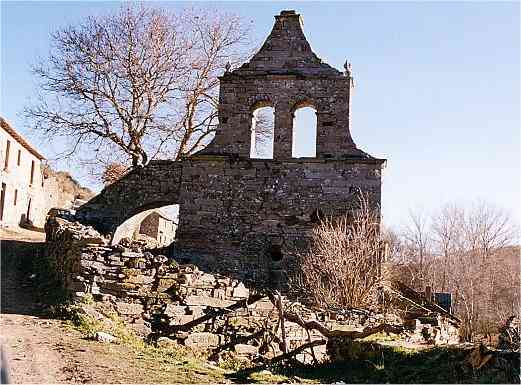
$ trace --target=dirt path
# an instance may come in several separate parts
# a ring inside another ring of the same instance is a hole
[[[20,233],[8,233],[0,229],[1,263],[1,293],[0,342],[7,355],[10,379],[11,383],[199,383],[216,382],[215,371],[202,368],[188,368],[183,361],[161,360],[146,356],[125,345],[105,344],[85,339],[78,331],[66,325],[61,321],[41,316],[43,306],[35,301],[30,278],[20,273],[20,264],[37,251],[39,242],[43,241],[42,234]]]
[[[34,299],[31,294],[30,279],[26,277],[21,277],[18,271],[18,263],[37,246],[37,242],[42,241],[42,235],[38,233],[8,233],[4,231],[2,235],[1,314],[0,321],[1,341],[8,358],[10,380],[14,383],[53,383],[74,380],[67,375],[69,363],[63,353],[63,343],[72,337],[73,332],[65,333],[59,321],[53,320],[46,320],[38,317],[41,307]]]

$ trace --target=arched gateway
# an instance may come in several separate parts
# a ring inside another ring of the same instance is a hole
[[[352,82],[350,66],[343,73],[321,61],[313,52],[304,35],[300,16],[293,11],[282,11],[276,18],[272,31],[259,51],[248,63],[220,77],[219,124],[214,139],[207,148],[180,162],[154,161],[142,168],[133,171],[116,183],[106,188],[96,197],[80,208],[77,218],[105,233],[113,232],[124,220],[142,210],[173,204],[180,204],[179,222],[176,245],[201,263],[225,270],[237,272],[255,281],[265,280],[303,240],[316,221],[314,213],[319,212],[325,215],[340,216],[348,212],[355,190],[368,193],[375,207],[380,205],[381,169],[385,160],[374,158],[357,148],[350,134]],[[274,108],[274,159],[250,159],[252,114],[259,102],[267,102]],[[303,106],[312,106],[316,112],[316,158],[292,158],[292,139],[294,111]]]

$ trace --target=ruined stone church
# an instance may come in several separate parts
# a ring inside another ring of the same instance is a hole
[[[237,273],[245,280],[258,283],[278,279],[282,264],[289,263],[292,253],[305,245],[307,238],[321,216],[338,217],[346,214],[352,207],[353,199],[361,191],[368,195],[373,205],[379,208],[381,189],[381,170],[385,160],[375,158],[357,148],[351,136],[351,104],[353,81],[349,65],[342,72],[322,62],[312,50],[303,33],[301,16],[293,11],[283,11],[276,17],[272,31],[260,49],[249,62],[234,70],[228,70],[220,77],[219,124],[212,142],[203,150],[179,162],[160,160],[152,161],[146,166],[132,171],[116,183],[107,187],[78,211],[77,217],[81,222],[92,225],[102,233],[111,234],[127,219],[144,210],[179,203],[179,224],[172,250],[173,256],[190,257],[195,262],[212,270]],[[312,107],[316,112],[316,157],[292,158],[294,112],[303,107]],[[251,157],[253,113],[259,108],[267,106],[274,108],[274,130],[273,159],[255,159]]]

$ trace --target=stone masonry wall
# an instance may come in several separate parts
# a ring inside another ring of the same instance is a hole
[[[56,274],[63,282],[66,288],[78,298],[91,294],[95,300],[111,304],[120,317],[140,334],[146,336],[151,330],[148,322],[154,313],[160,312],[171,325],[185,324],[200,317],[211,309],[224,308],[248,297],[251,291],[241,282],[232,278],[215,274],[209,274],[190,264],[179,264],[162,256],[155,256],[143,250],[136,244],[109,246],[109,240],[91,228],[60,218],[51,218],[46,225],[46,256],[55,263]],[[210,348],[228,342],[231,337],[250,333],[251,329],[268,319],[277,320],[278,312],[268,300],[264,299],[242,309],[227,313],[226,317],[200,324],[188,334],[182,333],[177,336],[178,342],[199,350]],[[287,323],[287,334],[290,347],[296,347],[308,341],[308,334],[296,324]],[[235,349],[247,355],[256,354],[256,346],[242,345]],[[313,334],[313,338],[319,338],[319,334]],[[309,317],[317,317],[310,312]]]
[[[78,211],[78,217],[85,223],[94,225],[99,230],[107,230],[107,224],[112,224],[112,228],[143,209],[163,206],[166,200],[171,204],[180,204],[179,222],[173,256],[189,255],[200,265],[219,271],[238,272],[240,278],[267,284],[278,276],[281,262],[273,259],[272,249],[279,249],[285,264],[291,264],[291,256],[296,247],[304,247],[308,235],[317,222],[319,216],[337,217],[348,214],[356,202],[358,191],[369,194],[374,206],[380,202],[381,167],[378,162],[362,161],[310,159],[281,162],[261,160],[234,160],[229,157],[201,155],[181,162],[158,162],[132,172],[114,185],[110,186]]]

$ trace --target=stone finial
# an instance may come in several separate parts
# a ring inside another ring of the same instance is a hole
[[[352,67],[351,63],[346,60],[344,64],[344,66],[345,72],[348,77],[351,77],[352,75]]]
[[[228,61],[225,66],[225,72],[228,73],[230,71],[231,67],[231,65],[229,61]]]
[[[350,85],[353,89],[355,86],[355,82],[352,71],[352,67],[351,63],[346,60],[345,64],[344,62],[345,75],[350,81]]]

